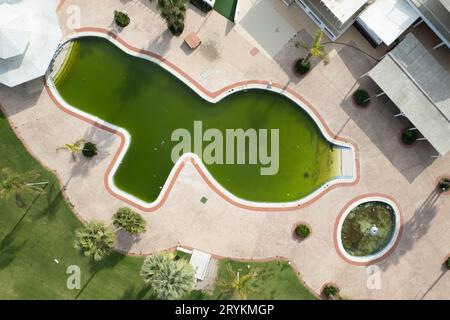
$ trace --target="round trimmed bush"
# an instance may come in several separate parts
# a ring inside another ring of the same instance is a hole
[[[402,142],[407,145],[411,145],[416,141],[418,137],[418,133],[417,130],[415,130],[405,129],[402,133],[401,138]]]
[[[338,298],[339,296],[339,292],[340,292],[339,288],[335,286],[330,284],[331,285],[327,285],[324,287],[322,292],[325,297],[330,298]]]
[[[295,72],[301,75],[305,74],[310,71],[311,65],[309,61],[308,60],[305,64],[304,59],[300,59],[298,60],[297,60],[294,66]]]
[[[95,157],[93,156],[97,155],[97,148],[95,144],[90,142],[86,142],[84,146],[82,152],[85,157],[90,158]]]
[[[297,225],[294,231],[296,237],[303,239],[309,236],[311,232],[310,229],[307,225],[303,224],[298,224],[300,225]]]
[[[366,90],[362,89],[357,89],[353,94],[353,99],[356,105],[363,107],[367,107],[369,105],[370,101],[371,100],[367,100],[370,98],[369,94]]]
[[[126,13],[119,11],[114,11],[114,17],[115,21],[120,27],[124,27],[128,26],[130,22],[130,18],[129,17]]]

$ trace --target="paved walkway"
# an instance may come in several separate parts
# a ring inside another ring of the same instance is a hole
[[[143,214],[150,225],[147,232],[137,244],[121,237],[120,249],[133,253],[146,254],[173,247],[181,244],[217,255],[247,259],[263,259],[281,256],[290,259],[308,285],[318,293],[325,282],[336,282],[345,294],[355,298],[397,299],[450,298],[450,274],[442,269],[443,258],[450,252],[448,232],[450,228],[450,196],[438,196],[434,191],[437,177],[450,171],[450,156],[432,160],[433,149],[424,141],[411,148],[402,148],[397,139],[399,131],[409,124],[403,119],[393,118],[396,108],[383,97],[375,101],[365,110],[355,108],[350,101],[351,92],[358,87],[357,79],[374,65],[375,61],[360,52],[345,46],[330,47],[332,61],[326,66],[319,64],[304,79],[292,75],[292,62],[302,54],[290,41],[272,60],[264,54],[252,54],[253,45],[236,31],[231,23],[214,12],[207,16],[189,6],[185,32],[198,31],[203,43],[195,52],[187,51],[180,38],[172,37],[148,0],[118,1],[114,9],[108,0],[92,2],[76,0],[65,0],[58,13],[65,35],[75,31],[68,29],[71,21],[69,17],[77,6],[81,11],[81,27],[112,28],[112,9],[127,10],[132,23],[120,33],[121,37],[134,46],[160,54],[186,72],[208,90],[215,91],[227,85],[247,79],[268,80],[288,85],[312,103],[320,112],[332,131],[349,138],[361,148],[361,180],[356,186],[336,188],[309,206],[295,211],[283,212],[258,212],[241,209],[230,204],[210,189],[190,164],[184,168],[166,202],[159,211]],[[77,213],[83,220],[98,219],[110,222],[114,211],[124,204],[107,192],[103,183],[105,171],[121,143],[117,137],[66,114],[56,107],[43,88],[41,79],[13,89],[0,86],[0,101],[11,122],[31,152],[45,165],[58,173],[67,188],[67,194]],[[333,231],[337,216],[346,203],[361,195],[380,192],[396,199],[404,214],[403,234],[394,253],[377,264],[381,273],[381,288],[376,290],[367,289],[367,267],[351,265],[340,258],[334,247]],[[91,162],[73,162],[69,154],[55,151],[58,146],[84,137],[97,143],[102,153]],[[291,24],[296,21],[297,38],[310,39],[316,27],[298,7],[285,12]],[[291,229],[297,221],[305,221],[312,227],[313,235],[301,244],[292,238]],[[384,52],[372,50],[359,34],[351,31],[339,41],[356,45],[376,56],[381,56]],[[368,79],[363,84],[372,93],[378,92],[374,85]],[[203,195],[209,199],[205,205],[200,202]]]

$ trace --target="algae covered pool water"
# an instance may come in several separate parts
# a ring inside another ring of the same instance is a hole
[[[83,37],[73,41],[71,53],[55,79],[55,85],[62,98],[72,106],[128,131],[131,137],[131,143],[114,176],[114,182],[117,188],[146,202],[152,202],[157,199],[174,165],[171,159],[172,148],[178,143],[171,141],[172,132],[181,127],[193,132],[195,121],[202,121],[203,130],[215,127],[225,134],[225,129],[279,129],[279,171],[273,175],[260,175],[261,164],[205,164],[208,171],[220,185],[232,194],[242,199],[257,202],[288,202],[300,200],[340,174],[340,146],[334,145],[325,138],[312,118],[294,102],[279,94],[264,90],[253,89],[246,92],[237,92],[214,104],[203,99],[190,88],[166,70],[154,63],[127,54],[106,39],[95,37]]]

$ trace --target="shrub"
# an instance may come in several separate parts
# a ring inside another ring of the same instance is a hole
[[[158,0],[157,5],[158,9],[160,12],[161,17],[165,20],[169,30],[170,30],[173,35],[177,36],[181,35],[184,30],[185,25],[184,23],[186,11],[186,6],[187,0]]]
[[[298,59],[295,64],[294,66],[295,72],[301,75],[305,74],[310,70],[311,66],[310,62],[308,60],[305,64],[304,59]]]
[[[367,107],[369,105],[370,101],[371,100],[368,100],[370,96],[369,96],[368,92],[362,89],[357,89],[353,94],[353,99],[356,105],[363,107]]]
[[[411,145],[412,144],[417,140],[418,136],[418,134],[416,130],[405,129],[402,133],[401,138],[402,142],[407,145]]]
[[[184,30],[185,26],[184,22],[179,22],[178,24],[174,24],[169,26],[168,28],[173,35],[178,36],[182,34]]]
[[[446,261],[445,263],[448,270],[449,269],[450,271],[450,256],[449,256]]]
[[[450,178],[446,177],[444,177],[440,179],[439,184],[439,189],[443,192],[449,191],[450,189]]]
[[[129,25],[130,21],[128,14],[118,11],[114,11],[114,18],[116,23],[121,27],[125,27]]]
[[[339,298],[339,292],[340,292],[339,288],[335,286],[330,284],[331,285],[327,285],[324,287],[322,292],[325,297],[330,298]]]
[[[190,0],[191,3],[196,7],[205,13],[207,13],[212,10],[212,7],[202,0]]]
[[[158,253],[148,256],[144,261],[140,273],[146,283],[149,283],[155,294],[158,299],[168,300],[179,299],[193,289],[195,284],[195,270],[189,262],[183,259],[175,260],[172,254],[162,253]]]
[[[97,148],[95,144],[90,142],[86,142],[84,146],[82,152],[85,157],[90,158],[95,157],[93,156],[97,155]]]
[[[295,232],[295,234],[298,238],[303,239],[309,236],[310,234],[310,229],[307,225],[303,224],[299,224],[301,225],[297,225],[294,232]]]
[[[113,230],[100,222],[92,221],[85,225],[85,227],[76,230],[76,234],[75,248],[79,249],[84,255],[90,257],[95,261],[99,261],[101,260],[111,253],[112,250],[115,245],[116,241],[115,235]]]
[[[113,223],[117,228],[122,229],[134,234],[139,234],[145,232],[146,228],[146,222],[141,215],[127,207],[119,209],[113,216]]]

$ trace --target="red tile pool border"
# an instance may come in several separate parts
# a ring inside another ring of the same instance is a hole
[[[192,163],[197,171],[210,188],[229,203],[239,208],[248,210],[269,212],[290,211],[308,206],[330,191],[339,186],[353,186],[360,182],[360,172],[359,149],[357,145],[351,141],[338,136],[332,132],[321,115],[312,105],[309,101],[292,89],[283,85],[269,81],[261,80],[247,80],[231,84],[219,90],[212,92],[209,91],[180,68],[165,58],[157,54],[147,50],[137,48],[129,44],[115,33],[107,29],[96,27],[87,27],[76,29],[76,33],[95,32],[102,33],[114,39],[129,50],[139,54],[142,54],[158,60],[165,64],[190,83],[205,95],[213,99],[230,90],[247,85],[262,85],[280,89],[292,95],[308,108],[317,118],[329,136],[338,141],[344,142],[352,145],[355,153],[356,173],[355,181],[351,182],[344,182],[336,183],[305,202],[300,204],[291,206],[267,207],[249,205],[238,202],[222,192],[207,176],[193,158],[189,158],[177,168],[165,191],[160,201],[151,207],[145,207],[119,194],[112,189],[108,181],[108,177],[111,173],[114,166],[125,146],[126,138],[122,133],[65,108],[53,94],[49,87],[46,85],[46,90],[49,96],[56,106],[66,113],[77,118],[120,137],[121,142],[119,148],[108,167],[104,176],[104,186],[109,193],[120,200],[144,212],[152,212],[157,210],[162,207],[171,191],[178,176],[186,163],[188,162]]]

